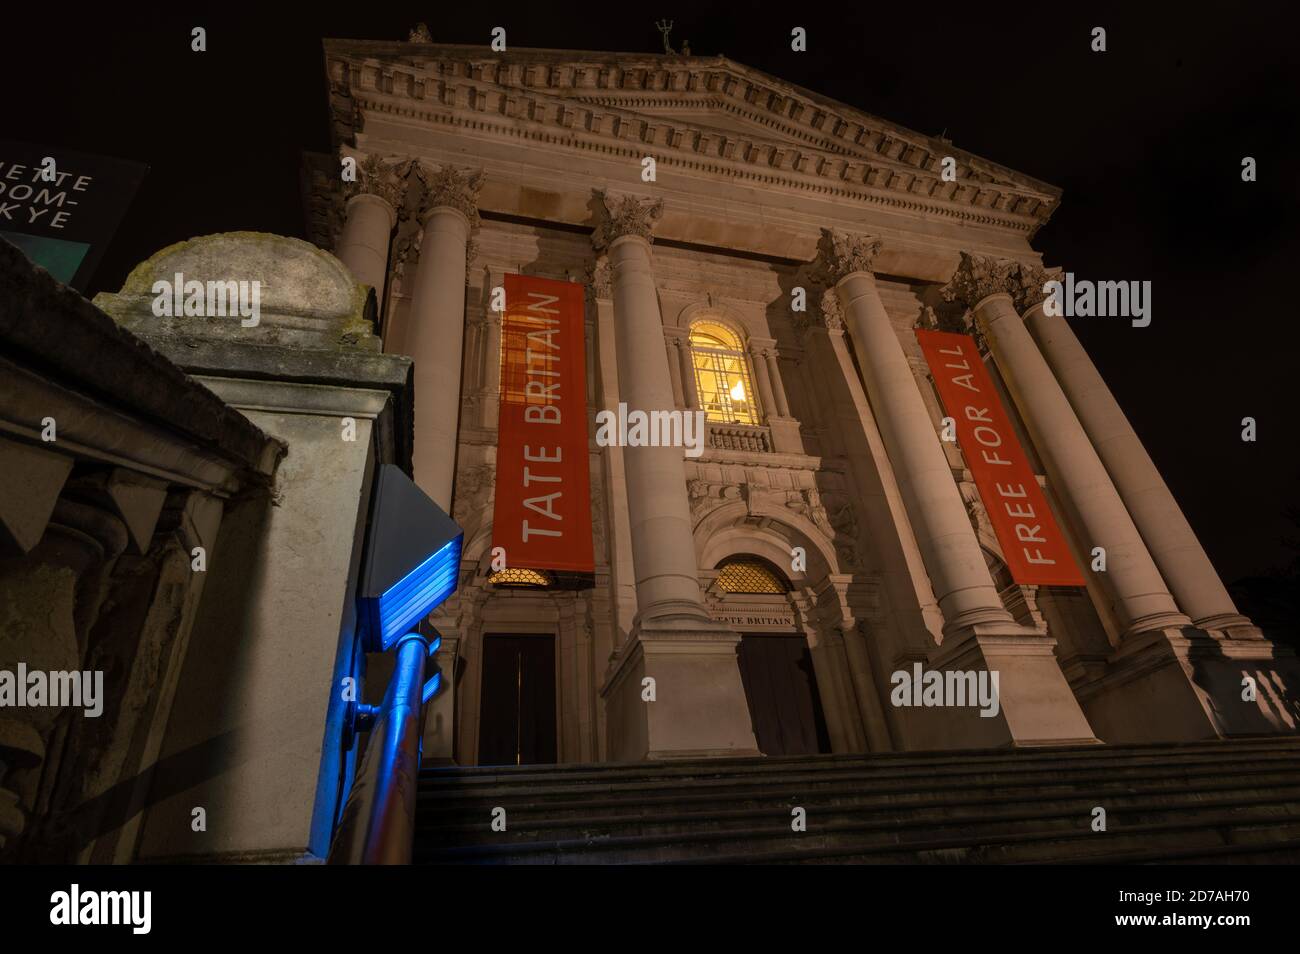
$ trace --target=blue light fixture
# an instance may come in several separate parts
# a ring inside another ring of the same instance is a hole
[[[360,631],[367,652],[384,652],[407,634],[457,589],[464,531],[396,466],[385,464],[379,469],[359,588]]]

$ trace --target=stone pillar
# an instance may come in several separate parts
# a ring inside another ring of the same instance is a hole
[[[631,446],[623,448],[638,611],[631,639],[616,653],[605,689],[612,759],[628,759],[757,754],[736,655],[739,636],[712,620],[702,602],[682,448]],[[602,195],[605,216],[592,239],[597,251],[605,250],[611,265],[619,397],[633,411],[673,410],[673,394],[650,252],[651,231],[662,210],[662,202]]]
[[[678,339],[678,359],[680,363],[680,377],[682,384],[686,410],[700,410],[700,404],[697,384],[690,342],[688,335]]]
[[[755,367],[755,374],[766,413],[765,421],[770,430],[773,450],[779,453],[803,453],[799,422],[791,417],[788,403],[782,383],[775,347],[776,340],[749,338],[750,351]]]
[[[944,620],[945,635],[979,623],[1011,624],[1011,616],[1002,606],[942,447],[897,334],[876,289],[870,266],[882,243],[877,239],[824,230],[817,270],[827,285],[833,286],[865,380],[867,394],[874,411]]]
[[[1018,264],[965,254],[944,295],[961,300],[974,310],[975,319],[1064,505],[1073,514],[1080,542],[1087,552],[1102,546],[1106,553],[1106,572],[1100,577],[1125,635],[1186,625],[1190,622],[1177,608],[1138,531],[1066,397],[1017,312],[1011,293],[1018,290]]]
[[[963,672],[986,670],[1000,675],[1000,711],[987,719],[972,708],[946,709],[939,719],[931,709],[899,709],[902,735],[924,749],[1060,743],[1096,743],[1096,738],[1057,663],[1052,639],[1044,631],[1015,622],[1000,600],[947,459],[894,326],[881,301],[870,267],[881,246],[879,239],[824,229],[812,276],[835,291],[823,297],[823,308],[837,309],[851,336],[870,402],[933,591],[944,619],[942,645],[929,653],[930,669]]]
[[[336,255],[359,282],[374,288],[378,306],[382,311],[391,237],[404,196],[405,184],[401,167],[372,155],[358,159],[356,181],[345,184],[346,204],[344,225],[336,247]]]
[[[681,371],[681,361],[680,357],[681,341],[677,336],[666,337],[666,343],[670,376],[674,401],[674,406],[680,408],[685,406],[685,401]]]
[[[704,614],[698,579],[682,449],[670,447],[626,447],[625,455],[639,610],[642,618],[683,612],[691,616]],[[604,229],[607,252],[612,267],[620,398],[631,411],[673,410],[674,404],[650,255],[650,231],[662,205],[645,206],[630,198],[611,207],[611,215],[621,214]]]
[[[764,349],[764,356],[769,372],[770,383],[775,397],[777,414],[783,418],[790,418],[790,411],[787,396],[784,388],[780,371],[777,352],[774,346]]]
[[[768,419],[779,416],[769,374],[769,368],[765,359],[763,350],[750,341],[749,346],[749,355],[754,369],[756,382],[764,413],[763,418]]]
[[[467,258],[471,234],[478,224],[476,201],[483,180],[482,173],[467,174],[448,165],[433,173],[416,167],[425,186],[419,213],[423,231],[420,243],[420,261],[414,283],[408,325],[404,337],[410,357],[414,358],[414,460],[415,482],[444,510],[450,512],[457,453],[457,437],[461,397],[461,380]]]
[[[1229,635],[1259,638],[1260,631],[1241,615],[1173,496],[1111,392],[1065,320],[1045,313],[1043,285],[1052,278],[1040,269],[1034,269],[1023,292],[1024,321],[1106,469],[1180,609],[1201,629],[1226,631]]]
[[[632,633],[636,615],[635,572],[633,563],[623,448],[616,444],[601,449],[604,468],[604,499],[598,503],[609,516],[609,556],[614,595],[612,621],[614,632],[605,653],[596,658],[603,660]],[[613,306],[612,271],[607,260],[603,257],[590,263],[587,284],[588,306],[596,317],[596,345],[594,359],[598,364],[599,371],[597,408],[615,409],[619,401],[618,374]]]

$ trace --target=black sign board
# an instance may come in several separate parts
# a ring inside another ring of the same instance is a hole
[[[59,280],[85,293],[94,271],[147,170],[145,164],[77,152],[60,147],[29,144],[0,140],[0,235],[23,250],[35,262]]]

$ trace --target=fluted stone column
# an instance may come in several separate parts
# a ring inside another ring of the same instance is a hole
[[[878,293],[870,267],[882,243],[875,238],[824,230],[816,270],[835,288],[865,381],[866,388],[929,576],[949,634],[978,623],[1012,624],[1012,619],[1001,603],[947,460],[902,347]]]
[[[823,298],[823,307],[839,308],[857,354],[866,390],[926,570],[944,620],[942,645],[930,653],[929,668],[960,673],[983,670],[999,674],[1000,713],[987,719],[971,708],[950,708],[940,712],[914,708],[897,710],[905,737],[922,749],[1058,743],[1094,743],[1098,742],[1054,656],[1055,641],[1042,630],[1017,623],[1002,604],[947,460],[897,333],[881,301],[870,267],[882,243],[871,237],[824,229],[812,276],[836,292]]]
[[[1259,630],[1240,614],[1170,490],[1119,405],[1063,316],[1045,313],[1043,285],[1053,277],[1039,268],[1028,272],[1021,299],[1024,322],[1096,450],[1180,609],[1201,629],[1226,631],[1233,635],[1259,638]]]
[[[374,288],[378,305],[382,308],[391,237],[402,203],[405,186],[402,166],[370,154],[358,161],[356,181],[345,184],[345,222],[336,247],[336,254],[358,281]]]
[[[461,379],[467,257],[471,232],[478,226],[477,195],[482,183],[482,173],[468,174],[447,165],[433,172],[417,167],[426,188],[419,211],[423,231],[420,244],[420,255],[404,339],[409,356],[414,359],[414,460],[415,482],[442,508],[450,513],[456,460],[458,423],[461,404]]]
[[[682,447],[627,446],[623,452],[638,610],[631,639],[617,653],[603,693],[607,701],[610,756],[615,759],[665,758],[757,753],[736,655],[739,636],[712,620],[702,602]],[[631,197],[600,196],[605,214],[592,239],[597,251],[605,251],[611,266],[619,395],[630,411],[674,411],[672,384],[651,260],[651,232],[662,211],[662,203]],[[653,701],[646,698],[647,687],[652,687]]]
[[[1186,625],[1190,622],[1178,609],[1136,527],[1069,402],[1017,312],[1011,293],[1019,290],[1017,263],[965,254],[944,295],[961,300],[973,309],[975,318],[1057,491],[1074,515],[1079,538],[1086,550],[1102,546],[1106,553],[1106,573],[1100,578],[1126,635]]]

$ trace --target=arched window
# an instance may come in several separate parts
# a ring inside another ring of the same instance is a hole
[[[717,587],[728,594],[785,594],[792,588],[784,575],[767,560],[751,555],[737,555],[726,559],[718,565]]]
[[[691,324],[689,339],[693,367],[700,405],[708,420],[722,423],[758,425],[759,417],[748,360],[740,336],[725,325],[715,321],[703,320]]]

